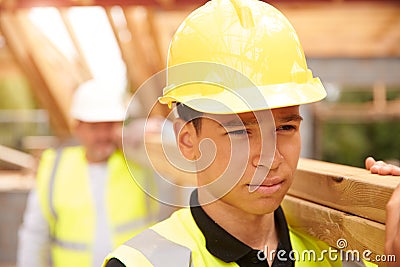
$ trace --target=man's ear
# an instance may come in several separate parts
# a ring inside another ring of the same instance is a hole
[[[196,130],[193,125],[193,124],[185,121],[181,119],[176,119],[173,124],[174,128],[174,132],[176,137],[176,141],[179,149],[182,155],[188,160],[194,160],[196,159],[197,139],[197,135]]]

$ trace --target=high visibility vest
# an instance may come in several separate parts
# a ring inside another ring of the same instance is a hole
[[[119,247],[107,256],[103,265],[105,267],[108,261],[112,258],[118,258],[125,266],[130,267],[138,266],[143,267],[210,267],[238,267],[237,263],[233,262],[227,263],[209,253],[205,244],[205,239],[201,231],[197,226],[191,214],[190,209],[181,209],[173,214],[169,219],[155,225],[139,234]],[[281,255],[289,259],[293,256],[296,260],[295,267],[327,267],[364,266],[362,262],[360,265],[352,263],[342,262],[340,259],[336,260],[331,260],[327,257],[315,258],[308,258],[310,251],[314,251],[317,257],[323,254],[324,250],[329,251],[329,246],[325,243],[303,234],[294,231],[289,228],[289,232],[293,251],[296,251],[291,255]]]
[[[91,266],[92,262],[92,246],[94,239],[96,221],[95,206],[93,201],[88,170],[88,165],[83,147],[68,147],[61,151],[47,150],[43,153],[37,175],[37,187],[40,204],[44,215],[49,224],[52,241],[51,248],[52,261],[54,267]],[[106,212],[111,230],[112,244],[114,248],[118,246],[142,230],[149,226],[154,219],[158,208],[156,203],[150,200],[146,195],[137,185],[131,176],[121,151],[115,151],[107,161],[108,178],[106,188]],[[135,174],[141,179],[150,179],[151,173],[137,165],[132,164],[131,168],[136,168]]]

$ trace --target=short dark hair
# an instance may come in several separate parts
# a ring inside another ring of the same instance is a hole
[[[184,104],[178,102],[177,104],[176,102],[176,106],[179,118],[183,119],[184,121],[192,123],[195,129],[197,134],[199,134],[201,129],[201,116],[204,114],[191,108]]]

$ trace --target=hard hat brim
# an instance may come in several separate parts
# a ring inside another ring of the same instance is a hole
[[[326,97],[326,92],[319,78],[313,78],[306,83],[288,83],[264,86],[255,86],[251,88],[243,88],[243,90],[231,90],[215,84],[187,84],[171,90],[163,96],[159,98],[159,102],[163,104],[167,104],[171,107],[172,102],[179,102],[184,104],[197,111],[212,114],[227,114],[242,113],[261,110],[278,108],[301,105],[320,101]]]
[[[89,110],[78,110],[81,112],[72,112],[71,114],[73,119],[77,120],[90,123],[111,122],[121,122],[125,120],[125,110],[121,109],[121,110]]]

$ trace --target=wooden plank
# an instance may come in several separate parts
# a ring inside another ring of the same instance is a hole
[[[364,169],[308,159],[300,159],[293,183],[288,194],[333,208],[345,212],[352,214],[378,222],[385,223],[385,207],[394,189],[400,182],[400,177],[386,176],[375,175]]]
[[[33,188],[35,184],[35,180],[36,181],[34,172],[30,171],[0,171],[0,193],[5,192],[9,192],[22,191],[27,192]]]
[[[0,160],[2,160],[16,165],[26,169],[33,170],[36,168],[36,161],[34,157],[29,154],[23,152],[18,150],[1,145],[0,146]]]
[[[384,255],[385,228],[384,224],[379,223],[362,218],[320,205],[291,196],[286,196],[282,204],[288,223],[293,229],[310,235],[325,242],[331,246],[339,249],[348,250],[357,250],[362,257],[364,251],[368,250],[372,252],[369,258],[374,259],[376,255]]]

